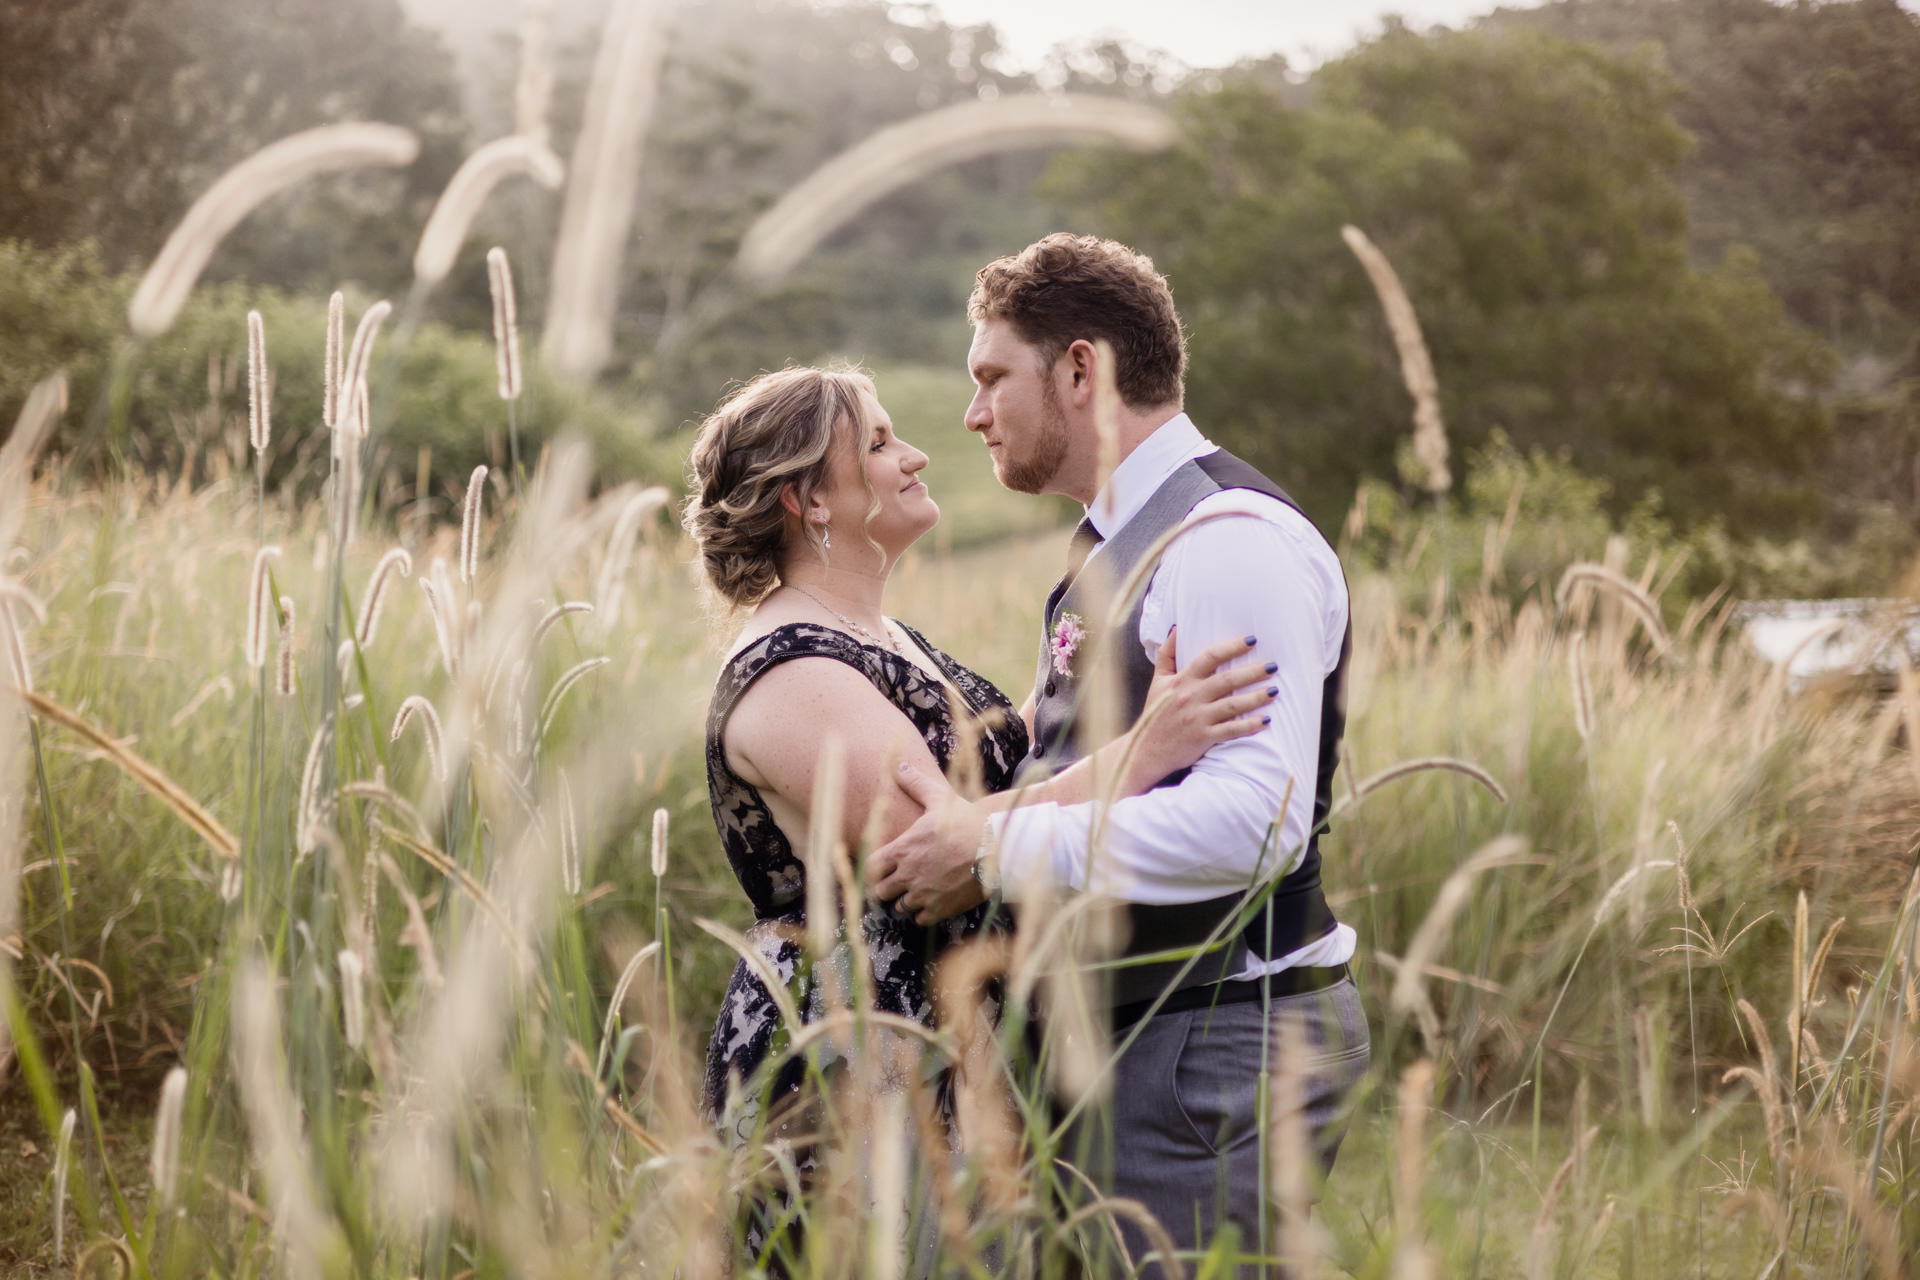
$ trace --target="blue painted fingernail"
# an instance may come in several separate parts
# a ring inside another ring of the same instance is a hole
[[[1245,637],[1244,642],[1248,647],[1254,646],[1257,642],[1257,637],[1253,635],[1249,635]]]
[[[1269,697],[1276,697],[1279,691],[1277,686],[1269,686],[1266,691],[1266,692]]]
[[[1262,715],[1262,722],[1263,726],[1270,726],[1272,721],[1270,716]]]
[[[1265,672],[1270,675],[1277,673],[1278,667],[1276,662],[1269,662],[1265,668]]]

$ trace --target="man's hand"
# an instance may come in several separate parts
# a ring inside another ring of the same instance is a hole
[[[899,765],[896,777],[900,787],[926,810],[907,830],[869,855],[865,863],[870,895],[925,926],[966,911],[985,899],[972,868],[986,820],[986,812],[956,795],[942,778],[926,776],[908,764]]]

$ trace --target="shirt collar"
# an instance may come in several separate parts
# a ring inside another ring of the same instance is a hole
[[[1119,531],[1178,467],[1190,458],[1212,451],[1214,446],[1203,437],[1184,411],[1160,426],[1119,463],[1087,513],[1094,528],[1104,541]]]

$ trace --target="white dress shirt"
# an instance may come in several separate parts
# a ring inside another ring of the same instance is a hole
[[[1323,684],[1337,663],[1349,614],[1345,579],[1333,551],[1306,517],[1276,499],[1248,490],[1225,490],[1202,499],[1191,514],[1236,513],[1250,518],[1211,520],[1176,539],[1157,568],[1143,601],[1138,639],[1151,662],[1174,625],[1182,663],[1217,641],[1253,634],[1258,640],[1247,661],[1276,664],[1279,695],[1266,710],[1273,722],[1259,733],[1212,747],[1181,782],[1111,803],[1033,804],[991,817],[1004,893],[1016,903],[1040,886],[1077,891],[1095,889],[1121,900],[1152,904],[1194,903],[1244,890],[1258,879],[1284,873],[1299,861],[1311,826],[1316,787]],[[1104,540],[1116,534],[1180,465],[1216,451],[1183,412],[1161,426],[1118,465],[1087,514]],[[1352,927],[1340,923],[1331,933],[1281,958],[1251,960],[1236,977],[1253,978],[1298,965],[1333,966],[1351,959],[1358,939]],[[1104,831],[1096,864],[1088,839],[1104,808]],[[1278,838],[1267,840],[1277,814]]]

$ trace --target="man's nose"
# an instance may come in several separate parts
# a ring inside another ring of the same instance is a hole
[[[991,425],[992,416],[985,402],[984,394],[977,393],[970,403],[963,418],[964,425],[971,431],[980,431]]]

